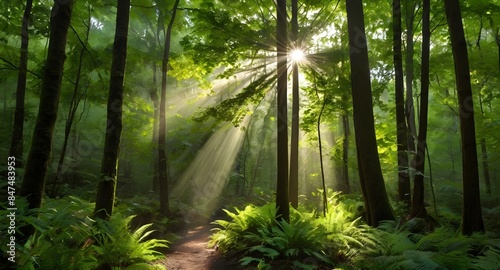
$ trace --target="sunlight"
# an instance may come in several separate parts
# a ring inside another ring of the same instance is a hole
[[[209,139],[198,152],[195,158],[183,175],[178,183],[173,190],[172,196],[179,198],[187,195],[191,197],[191,204],[201,213],[211,214],[217,206],[220,199],[220,195],[227,184],[235,161],[242,145],[245,134],[241,127],[247,127],[250,117],[246,117],[238,128],[229,125],[225,125],[216,130]]]
[[[298,63],[303,62],[306,58],[306,56],[303,50],[299,49],[295,49],[291,51],[290,56],[291,60],[294,62]]]

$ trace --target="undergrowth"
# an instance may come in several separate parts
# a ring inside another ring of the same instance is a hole
[[[16,260],[17,269],[83,269],[165,269],[160,265],[154,265],[151,263],[165,257],[158,249],[167,247],[167,240],[147,239],[152,232],[149,228],[151,224],[142,225],[134,231],[130,231],[130,224],[133,216],[124,217],[120,212],[115,212],[109,221],[105,220],[94,220],[90,218],[93,208],[93,204],[83,201],[76,197],[69,196],[58,200],[47,199],[39,212],[39,218],[34,217],[32,211],[27,210],[26,201],[20,198],[16,202],[18,207],[19,227],[23,225],[32,225],[35,229],[35,233],[27,240],[25,244],[16,246],[17,251]],[[6,249],[2,245],[2,250],[5,255]],[[2,233],[6,231],[2,228]],[[19,231],[15,234],[20,235]]]
[[[209,244],[218,248],[222,253],[240,257],[240,265],[249,269],[367,269],[373,270],[440,269],[465,269],[490,270],[497,269],[500,264],[500,236],[492,233],[475,234],[469,237],[464,236],[453,226],[444,225],[431,232],[417,232],[414,227],[419,225],[419,220],[412,220],[405,223],[398,221],[385,221],[377,228],[366,226],[359,215],[360,201],[344,197],[332,192],[329,196],[329,210],[326,217],[299,207],[298,211],[291,207],[290,222],[275,219],[276,212],[274,203],[261,206],[248,205],[242,210],[236,208],[233,212],[224,209],[230,219],[213,221],[219,227],[215,228]]]

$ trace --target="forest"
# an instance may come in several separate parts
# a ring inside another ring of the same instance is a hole
[[[271,0],[5,0],[0,2],[0,161],[0,259],[0,269],[76,269],[81,270],[142,269],[380,269],[499,270],[500,257],[500,0]]]

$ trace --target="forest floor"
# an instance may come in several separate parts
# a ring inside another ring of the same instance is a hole
[[[172,244],[166,254],[166,259],[164,264],[168,270],[215,270],[238,269],[238,264],[225,259],[214,249],[207,248],[207,244],[212,226],[206,225],[191,228],[183,231],[178,234],[181,238]]]

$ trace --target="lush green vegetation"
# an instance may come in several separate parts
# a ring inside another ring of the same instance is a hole
[[[8,0],[0,2],[0,221],[1,264],[21,269],[164,269],[166,251],[185,229],[201,225],[214,227],[208,244],[221,256],[235,260],[244,269],[498,269],[500,255],[500,0],[388,1],[278,0],[274,1],[192,0],[122,0],[117,1]],[[305,54],[302,60],[293,59],[290,52],[298,50]]]
[[[240,262],[242,266],[252,265],[249,269],[317,269],[327,268],[344,269],[497,269],[500,258],[500,233],[480,233],[467,237],[461,235],[458,228],[449,223],[442,223],[438,228],[430,228],[424,219],[414,219],[408,222],[399,221],[386,221],[376,228],[369,227],[362,220],[362,215],[358,210],[364,205],[360,200],[339,195],[338,193],[330,193],[328,197],[331,209],[326,216],[302,207],[297,210],[292,209],[290,222],[275,219],[275,207],[271,203],[260,206],[248,205],[242,211],[236,208],[234,212],[226,210],[228,220],[218,220],[213,223],[220,226],[211,237],[211,245],[217,246],[222,252],[241,257]],[[455,214],[454,219],[460,219],[460,216]]]
[[[88,217],[92,214],[93,205],[76,197],[68,196],[57,200],[47,199],[44,203],[44,207],[38,211],[38,219],[31,215],[25,201],[19,199],[17,212],[19,216],[17,228],[29,225],[37,229],[18,250],[18,269],[165,269],[162,265],[152,263],[165,257],[161,251],[168,247],[168,241],[149,237],[153,232],[151,228],[152,224],[146,224],[135,228],[131,228],[135,215],[125,216],[119,210],[110,220],[93,220]],[[2,223],[2,232],[7,232],[8,223]],[[9,246],[2,246],[2,252],[6,253]],[[2,209],[1,214],[5,216],[10,212]]]

